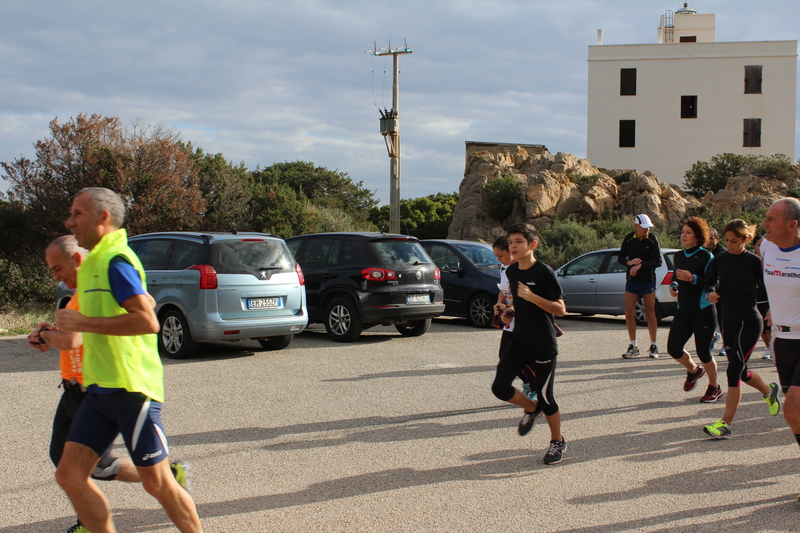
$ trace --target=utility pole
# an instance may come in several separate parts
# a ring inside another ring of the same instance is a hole
[[[381,116],[380,125],[390,159],[390,215],[389,232],[394,233],[400,233],[400,145],[399,122],[399,55],[413,53],[404,41],[405,47],[393,49],[390,42],[387,48],[378,49],[376,45],[372,50],[365,51],[375,56],[393,55],[393,87],[392,110],[379,110]]]

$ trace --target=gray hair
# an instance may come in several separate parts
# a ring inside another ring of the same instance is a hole
[[[78,245],[77,239],[72,235],[65,235],[55,239],[49,244],[47,248],[54,247],[58,248],[65,258],[72,258],[75,253],[79,253],[84,259],[88,255],[89,251]]]
[[[788,197],[776,201],[773,205],[781,203],[785,206],[784,215],[786,221],[792,221],[792,220],[800,222],[800,201],[796,198]]]
[[[116,193],[106,188],[98,187],[89,187],[80,190],[75,196],[75,198],[85,193],[90,194],[91,202],[95,210],[94,215],[96,216],[102,213],[102,211],[108,211],[110,215],[110,224],[117,229],[121,228],[124,222],[125,210],[125,206],[121,197]]]

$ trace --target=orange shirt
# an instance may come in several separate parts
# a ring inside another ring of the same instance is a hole
[[[83,384],[82,369],[83,347],[82,345],[74,349],[60,351],[60,366],[62,379],[69,381],[73,377],[81,384]],[[77,295],[74,295],[67,304],[66,309],[79,310]]]

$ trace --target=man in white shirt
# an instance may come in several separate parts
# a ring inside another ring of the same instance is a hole
[[[785,396],[784,403],[784,416],[800,446],[800,200],[793,198],[784,198],[773,203],[767,212],[763,225],[766,231],[766,240],[761,243],[764,272],[764,281],[768,292],[770,308],[768,316],[772,326],[773,343],[772,347],[781,386]]]

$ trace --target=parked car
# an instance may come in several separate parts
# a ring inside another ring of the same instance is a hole
[[[565,297],[567,312],[588,315],[598,314],[621,315],[625,314],[624,296],[626,280],[626,268],[617,261],[619,249],[606,249],[583,254],[555,270],[556,275]],[[673,258],[678,249],[662,249],[662,266],[656,269],[656,315],[659,322],[663,317],[674,316],[677,306],[677,299],[669,294],[669,286],[672,280],[673,270]],[[647,325],[643,302],[640,298],[635,309],[636,322],[640,325]]]
[[[441,272],[441,284],[444,291],[445,315],[465,317],[472,326],[483,328],[491,326],[494,305],[497,301],[500,278],[500,266],[489,244],[471,241],[451,240],[421,240],[421,244]]]
[[[282,239],[273,235],[258,233],[215,233],[169,232],[138,235],[129,239],[129,244],[141,261],[146,273],[148,290],[155,300],[160,327],[158,342],[160,352],[170,358],[184,358],[193,354],[199,341],[255,339],[267,350],[283,349],[291,343],[294,334],[301,332],[308,322],[303,274]],[[64,306],[67,296],[62,289],[57,296],[57,305]]]
[[[287,244],[301,266],[305,277],[310,322],[324,324],[330,337],[339,342],[348,342],[357,339],[363,330],[378,325],[394,325],[403,336],[420,336],[428,330],[432,319],[444,312],[440,273],[415,237],[378,233],[325,233],[287,238]]]

